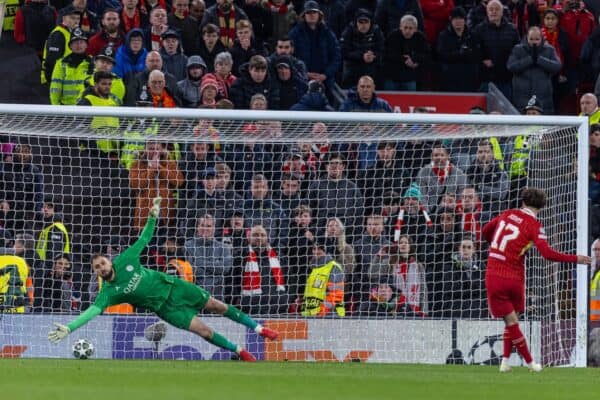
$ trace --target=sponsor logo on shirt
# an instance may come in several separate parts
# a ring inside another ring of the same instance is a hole
[[[123,293],[128,294],[136,290],[142,278],[141,274],[136,272],[129,281],[126,287],[123,291]]]
[[[134,269],[135,268],[131,265],[127,265],[126,267],[126,271],[128,272],[132,272]]]

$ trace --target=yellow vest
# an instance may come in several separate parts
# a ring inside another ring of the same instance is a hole
[[[142,119],[131,120],[124,133],[125,142],[121,148],[120,162],[122,166],[129,170],[138,157],[145,150],[145,141],[154,135],[158,135],[159,131],[159,124],[154,117],[150,122],[143,121]],[[179,143],[173,143],[173,150],[169,151],[169,160],[179,161],[181,158],[181,153]]]
[[[14,31],[15,23],[15,18],[17,11],[19,7],[19,0],[7,0],[5,4],[5,11],[3,25],[2,31]]]
[[[494,157],[494,158],[498,163],[499,166],[501,170],[504,170],[504,159],[501,146],[497,138],[492,136],[489,140],[489,141],[491,145]]]
[[[592,279],[590,289],[590,317],[589,317],[591,321],[600,321],[600,285],[599,287],[600,279],[600,271],[596,271],[596,273]]]
[[[343,272],[343,268],[337,262],[332,260],[323,266],[313,269],[307,280],[304,295],[304,302],[302,308],[302,316],[317,316],[321,310],[321,304],[325,301],[327,286],[332,269],[336,268]],[[338,316],[345,316],[345,310],[343,302],[335,305],[335,310]]]
[[[9,255],[0,256],[0,313],[24,313],[27,293],[26,285],[29,272],[29,268],[25,260],[21,257]]]
[[[60,59],[65,57],[71,53],[71,49],[68,45],[71,35],[69,30],[65,27],[61,25],[57,25],[50,34],[51,35],[56,31],[60,32],[64,36],[65,42],[65,48],[62,57],[57,60],[57,64]],[[44,47],[42,60],[41,79],[41,83],[44,84],[48,83],[46,79],[45,73],[46,67],[45,62],[47,54],[47,41]]]
[[[126,90],[125,86],[122,79],[115,74],[112,74],[113,76],[110,94],[109,95],[115,102],[117,106],[122,106]],[[92,74],[85,82],[87,86],[92,87],[95,85],[95,82]],[[84,88],[81,94],[83,94]]]
[[[589,121],[589,125],[600,123],[600,108],[597,108],[592,114],[588,116]],[[584,116],[583,113],[580,113],[579,116]]]
[[[64,236],[65,244],[63,250],[64,254],[70,254],[70,244],[68,232],[66,228],[61,222],[55,222],[50,225],[42,230],[39,235],[38,240],[36,244],[36,251],[40,260],[46,260],[46,254],[48,242],[48,236],[51,230],[55,227],[61,231]]]
[[[118,129],[120,124],[118,117],[110,117],[106,116],[102,117],[93,117],[90,127],[93,129],[103,132],[101,133],[118,135],[119,133]],[[104,98],[92,94],[88,94],[83,97],[88,100],[92,106],[110,106],[114,107],[118,105],[112,97]],[[107,139],[100,139],[96,141],[97,148],[106,154],[112,151],[118,151],[119,147],[119,143],[113,140]]]
[[[526,164],[530,154],[530,147],[527,136],[519,135],[515,137],[514,147],[511,161],[510,170],[510,177],[512,178],[520,176],[527,176]]]

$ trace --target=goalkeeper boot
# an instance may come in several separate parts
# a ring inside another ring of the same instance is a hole
[[[265,327],[263,327],[260,333],[261,336],[267,338],[271,340],[276,340],[279,335],[280,334],[276,331],[272,329]]]
[[[238,354],[241,360],[247,362],[254,362],[258,361],[256,359],[251,353],[244,349],[242,349]]]
[[[528,367],[530,372],[541,372],[543,369],[543,367],[539,364],[533,361],[528,365]]]
[[[499,370],[503,373],[507,372],[511,372],[512,368],[511,367],[508,363],[508,360],[504,358],[502,358],[502,359]]]

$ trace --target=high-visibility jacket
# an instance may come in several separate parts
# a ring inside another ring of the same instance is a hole
[[[32,283],[29,277],[29,268],[25,260],[21,257],[9,255],[0,256],[0,313],[24,313],[28,295],[28,290],[27,285]]]
[[[590,287],[590,321],[600,321],[600,270],[598,270],[592,279]]]
[[[589,121],[589,125],[600,123],[600,108],[597,108],[592,114],[588,116]],[[583,116],[583,113],[580,113],[579,116]]]
[[[111,90],[109,95],[114,101],[117,106],[122,106],[126,90],[123,80],[119,77],[116,74],[112,73],[113,79],[112,78]],[[89,87],[94,87],[95,83],[94,79],[93,74],[88,77],[84,83],[84,91]],[[83,91],[80,96],[82,97],[84,96]]]
[[[497,138],[492,136],[489,140],[489,141],[491,145],[494,157],[494,158],[497,162],[501,170],[504,170],[504,158],[501,146]]]
[[[92,129],[101,131],[104,134],[108,134],[118,136],[120,123],[118,117],[102,116],[95,116],[92,120],[90,126]],[[88,100],[86,101],[92,106],[100,107],[105,106],[117,107],[118,105],[112,97],[103,98],[96,95],[92,89],[88,88],[84,93],[82,99]],[[96,139],[96,145],[98,149],[105,153],[109,153],[114,151],[118,152],[120,145],[118,141],[107,139]]]
[[[144,119],[138,119],[130,121],[123,135],[125,139],[125,141],[121,149],[120,163],[129,170],[133,164],[139,157],[139,156],[145,149],[145,143],[147,138],[158,135],[160,126],[154,117],[151,121],[147,121]],[[169,151],[169,160],[177,161],[181,159],[181,155],[179,143],[173,143],[173,149]]]
[[[345,316],[344,297],[344,288],[343,267],[333,260],[322,266],[313,269],[307,280],[304,296],[304,300],[301,312],[303,316],[324,316],[334,310],[341,317]],[[337,279],[335,282],[330,279],[332,272],[342,279]]]
[[[15,23],[15,18],[17,11],[19,7],[19,0],[6,0],[5,7],[5,11],[3,24],[2,31],[14,31]]]
[[[527,175],[527,163],[530,156],[530,145],[527,136],[523,135],[519,135],[515,137],[513,152],[509,171],[510,173],[510,177],[513,178]]]
[[[56,59],[59,60],[67,56],[71,53],[71,49],[68,45],[70,39],[71,33],[65,26],[58,24],[49,35],[49,39],[53,37],[57,34],[61,34],[64,38],[64,48],[62,49],[56,48],[51,50],[58,51],[62,50],[62,54]],[[58,62],[48,65],[47,60],[49,46],[48,39],[44,46],[42,60],[41,75],[40,79],[42,84],[48,83],[47,75],[51,78],[53,71],[53,69]]]
[[[50,86],[50,101],[52,105],[75,105],[80,94],[84,87],[84,82],[88,75],[88,71],[90,64],[90,60],[88,57],[75,66],[70,64],[70,57],[66,56],[55,65]]]
[[[122,304],[118,304],[107,307],[103,312],[106,314],[133,314],[134,310],[132,305],[127,303],[120,303]],[[102,286],[102,278],[98,277],[98,290],[100,290]]]
[[[50,232],[55,228],[59,230],[62,233],[64,244],[63,248],[61,250],[62,254],[70,254],[70,244],[69,235],[67,230],[63,223],[59,222],[53,222],[52,224],[46,227],[40,232],[36,245],[36,251],[38,255],[39,259],[45,261],[47,257],[48,242],[51,237],[49,239]]]

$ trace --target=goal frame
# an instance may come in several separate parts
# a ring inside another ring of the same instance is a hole
[[[577,127],[577,191],[576,198],[577,254],[588,254],[588,175],[589,153],[589,122],[587,117],[577,116],[545,116],[446,114],[365,113],[319,112],[257,111],[245,110],[176,109],[123,107],[85,107],[18,104],[0,104],[0,115],[38,115],[64,117],[69,116],[87,117],[104,116],[130,118],[149,118],[216,119],[238,121],[257,120],[268,121],[311,122],[318,121],[328,123],[342,122],[347,123],[378,123],[423,124],[508,125],[562,127]],[[575,357],[571,364],[576,367],[583,367],[587,366],[588,304],[588,290],[589,282],[587,265],[576,265],[576,332]],[[354,142],[362,139],[353,137]],[[453,135],[445,135],[446,139]]]

